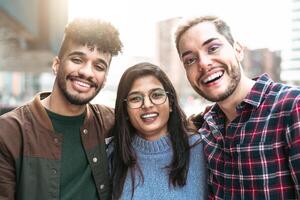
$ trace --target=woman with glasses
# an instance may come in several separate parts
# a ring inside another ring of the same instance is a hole
[[[206,173],[201,140],[199,135],[189,132],[185,115],[179,105],[175,90],[165,73],[158,67],[150,63],[140,63],[127,69],[121,78],[118,88],[115,109],[115,113],[116,121],[113,130],[114,139],[113,146],[113,152],[111,156],[112,164],[113,194],[113,199],[125,199],[147,200],[158,199],[162,200],[179,199],[181,200],[206,199]]]

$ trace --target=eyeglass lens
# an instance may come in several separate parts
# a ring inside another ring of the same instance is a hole
[[[147,95],[150,100],[154,105],[158,105],[162,104],[166,101],[167,95],[166,91],[165,91],[162,89],[155,89],[157,90],[153,90]],[[127,97],[127,103],[130,108],[139,108],[144,104],[144,100],[146,95],[144,95],[140,93],[133,93]]]

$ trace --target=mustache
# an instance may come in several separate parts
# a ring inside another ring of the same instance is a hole
[[[202,71],[202,76],[201,77],[205,76],[207,72],[208,74],[211,70],[212,71],[216,69],[221,69],[219,68],[225,69],[226,72],[228,68],[228,66],[224,64],[220,64],[211,66],[210,67],[206,69],[202,69],[201,73]]]
[[[67,75],[67,77],[65,78],[72,80],[77,80],[88,84],[92,87],[98,88],[99,86],[92,78],[88,78],[82,75],[77,76],[71,75]]]

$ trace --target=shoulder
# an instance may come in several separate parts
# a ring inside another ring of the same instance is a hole
[[[280,83],[276,83],[276,82],[272,84],[270,90],[267,94],[270,95],[278,96],[283,97],[300,97],[300,87],[292,86]]]
[[[203,163],[204,157],[204,152],[202,139],[200,134],[194,134],[190,136],[189,135],[190,152],[191,159],[191,163],[193,163],[197,165],[198,166],[202,161]],[[201,161],[198,163],[196,162]]]
[[[200,145],[198,144],[202,143],[202,139],[200,134],[198,133],[192,133],[194,134],[190,134],[188,137],[189,142],[190,146],[196,145]]]
[[[88,104],[89,109],[92,114],[93,115],[100,119],[102,121],[111,121],[113,120],[114,122],[114,109],[110,107],[104,106],[106,105],[92,104]]]
[[[283,84],[279,83],[273,83],[270,90],[267,94],[267,99],[271,99],[273,100],[275,105],[278,105],[284,108],[291,108],[295,106],[297,103],[299,106],[300,96],[300,87],[296,87]]]
[[[114,115],[114,109],[110,107],[104,105],[98,104],[88,104],[92,110],[93,109],[96,113],[98,113],[102,115]]]
[[[0,134],[0,151],[4,151],[3,148],[8,148],[8,146],[12,149],[17,149],[15,148],[20,147],[23,136],[22,136],[24,128],[24,124],[29,121],[29,117],[27,105],[24,105],[13,110],[0,116],[0,125],[1,129]]]
[[[28,117],[28,108],[27,104],[16,108],[15,109],[4,114],[0,116],[0,127],[2,128],[8,126],[14,126],[18,123],[24,123],[24,119],[25,121]]]
[[[91,118],[95,118],[92,120],[96,120],[105,131],[106,133],[106,137],[110,136],[110,131],[113,126],[115,122],[114,109],[103,105],[95,104],[88,104],[89,112],[88,116]]]

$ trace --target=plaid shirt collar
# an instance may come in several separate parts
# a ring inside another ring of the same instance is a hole
[[[262,74],[262,75],[253,79],[255,81],[256,81],[250,92],[246,97],[236,108],[238,114],[242,111],[244,107],[248,105],[254,107],[254,108],[258,108],[263,101],[264,101],[266,92],[267,92],[270,85],[273,81],[271,80],[267,74]],[[218,104],[215,104],[208,113],[205,114],[204,118],[207,122],[211,118],[220,118],[225,117],[225,115],[221,109]]]
[[[270,87],[269,87],[273,82],[269,77],[267,74],[262,74],[262,75],[253,79],[255,81],[256,81],[254,85],[249,93],[246,97],[236,108],[238,115],[239,115],[246,106],[253,108],[258,108],[265,98],[265,95]],[[216,137],[221,137],[221,132],[217,130],[219,129],[220,130],[224,129],[226,116],[217,103],[211,108],[212,109],[203,116],[205,120],[211,128],[212,130],[212,134]]]

